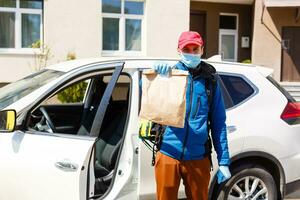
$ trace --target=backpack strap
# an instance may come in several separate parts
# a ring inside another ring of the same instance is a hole
[[[211,121],[212,117],[211,110],[212,105],[216,87],[217,83],[217,74],[214,73],[214,74],[205,79],[205,88],[207,96],[208,102],[208,109],[209,107],[208,116],[207,124],[208,130],[208,138],[206,143],[205,144],[205,155],[209,158],[211,165],[211,170],[213,170],[213,164],[211,155],[212,153],[212,143],[210,131],[211,131]]]
[[[210,115],[210,110],[212,103],[215,92],[216,87],[217,83],[218,75],[216,74],[212,74],[211,77],[206,78],[205,83],[205,88],[208,100],[209,113]]]

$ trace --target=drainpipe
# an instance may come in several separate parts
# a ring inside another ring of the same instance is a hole
[[[262,23],[265,27],[274,37],[279,43],[282,43],[281,39],[277,37],[267,25],[264,21],[263,16],[264,18],[264,14],[266,7],[264,1],[262,1],[263,7],[261,18],[261,25]]]

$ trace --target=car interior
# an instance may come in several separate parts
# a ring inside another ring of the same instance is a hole
[[[111,76],[112,75],[100,75],[91,77],[80,81],[66,87],[62,87],[59,91],[49,97],[35,109],[32,112],[28,122],[28,131],[34,131],[52,133],[70,134],[82,136],[89,136],[97,110]],[[121,74],[114,88],[104,116],[100,132],[95,144],[94,155],[95,182],[94,195],[99,196],[103,195],[108,189],[113,178],[117,161],[121,146],[126,123],[129,104],[130,84],[130,79],[126,74]],[[73,98],[62,98],[64,94],[75,97]],[[81,93],[81,97],[75,98],[78,93]]]

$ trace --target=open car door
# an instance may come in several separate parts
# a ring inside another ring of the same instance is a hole
[[[94,142],[94,138],[78,139],[72,138],[51,136],[40,134],[31,134],[18,131],[11,133],[0,133],[0,157],[1,163],[0,178],[0,199],[21,199],[25,200],[42,199],[85,199],[89,160]]]
[[[109,82],[102,99],[96,115],[97,122],[94,121],[90,135],[86,135],[82,136],[65,134],[47,133],[39,131],[27,131],[19,130],[11,133],[7,132],[0,132],[0,158],[1,162],[0,169],[0,199],[18,200],[20,199],[25,200],[44,199],[42,200],[65,199],[70,199],[75,200],[84,199],[88,199],[90,170],[89,164],[92,159],[93,147],[101,125],[106,108],[115,84],[123,68],[123,63],[119,63],[117,66],[113,66],[113,75]]]

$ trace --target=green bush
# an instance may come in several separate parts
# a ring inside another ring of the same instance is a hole
[[[250,59],[246,59],[242,61],[242,63],[246,63],[250,64],[251,62],[251,60]]]
[[[42,41],[38,40],[37,41],[31,44],[30,47],[31,48],[41,48],[41,42]]]
[[[67,55],[67,60],[75,60],[76,58],[76,54],[73,52],[69,52]]]
[[[84,97],[85,93],[88,83],[84,81],[77,83],[71,86],[60,92],[57,96],[59,100],[63,103],[73,103],[82,102]]]
[[[85,92],[87,87],[87,82],[83,81],[72,85],[61,92],[57,95],[58,99],[59,100],[63,103],[73,103],[82,102],[84,97]],[[72,52],[69,52],[67,55],[66,60],[72,60],[76,59],[76,54]]]

